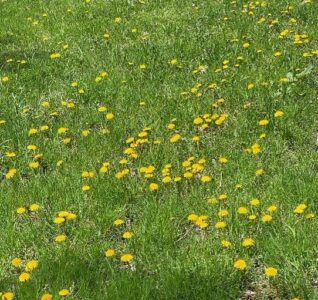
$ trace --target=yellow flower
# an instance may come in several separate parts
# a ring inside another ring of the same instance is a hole
[[[294,213],[299,214],[303,214],[304,212],[307,207],[307,205],[303,203],[302,203],[298,205],[297,205],[295,209],[294,208]]]
[[[239,207],[237,211],[238,214],[247,214],[248,213],[248,209],[245,207]]]
[[[104,253],[106,257],[111,257],[115,255],[115,250],[113,249],[107,249]]]
[[[265,214],[265,215],[262,216],[262,220],[264,223],[269,222],[272,220],[272,216],[270,215]]]
[[[272,205],[268,207],[267,210],[269,212],[275,212],[277,210],[277,206],[273,205]]]
[[[269,277],[273,277],[277,275],[278,272],[276,268],[272,267],[268,267],[266,268],[265,269],[265,275]]]
[[[23,261],[19,258],[16,257],[12,259],[11,262],[12,266],[17,267],[21,266],[22,262]]]
[[[40,131],[43,131],[41,132],[46,131],[49,129],[49,126],[47,125],[44,125],[40,126]]]
[[[150,183],[149,188],[152,192],[153,191],[158,190],[158,186],[159,187],[157,183]]]
[[[58,133],[59,134],[64,134],[65,133],[70,129],[65,127],[60,127],[60,129],[59,127],[57,131]]]
[[[217,229],[221,229],[226,227],[226,222],[222,221],[219,221],[215,223],[214,227]]]
[[[251,205],[254,206],[258,206],[260,204],[260,200],[256,198],[253,198],[250,202]]]
[[[246,43],[243,43],[242,47],[243,45],[243,48],[247,49],[245,48],[249,48],[250,44],[248,42],[244,42]]]
[[[107,120],[112,120],[114,118],[114,114],[110,112],[106,114],[105,117]]]
[[[14,152],[6,152],[5,155],[7,157],[15,157],[16,155],[16,153]]]
[[[179,134],[173,134],[175,135],[171,136],[170,141],[172,143],[174,143],[180,140],[181,139],[181,135]]]
[[[38,261],[36,260],[31,260],[27,262],[26,265],[26,271],[31,271],[36,268],[37,268],[38,264]]]
[[[234,264],[234,268],[241,270],[244,270],[247,266],[246,262],[244,261],[246,260],[240,259],[239,259],[235,261]]]
[[[193,221],[194,222],[198,219],[198,215],[194,214],[190,214],[187,219],[189,220],[187,221]]]
[[[220,156],[218,160],[219,163],[221,164],[225,164],[229,161],[228,160],[226,157],[222,156]]]
[[[90,131],[88,130],[83,130],[82,129],[81,134],[83,137],[87,137],[90,133]]]
[[[123,224],[125,222],[121,219],[117,219],[114,221],[114,225],[118,226]]]
[[[265,126],[269,124],[269,121],[267,119],[264,119],[260,120],[258,124],[261,126]]]
[[[22,282],[28,281],[30,278],[30,274],[26,272],[22,272],[19,276],[19,281]]]
[[[231,247],[232,243],[230,241],[226,240],[221,240],[221,244],[224,248],[228,248]]]
[[[41,296],[41,300],[52,300],[53,299],[53,295],[48,293],[46,293]]]
[[[227,209],[222,209],[218,212],[218,216],[221,217],[229,216],[227,215],[229,214]]]
[[[38,204],[34,203],[35,204],[31,204],[29,208],[29,209],[31,212],[35,212],[39,210],[40,206]]]
[[[257,169],[255,172],[256,177],[257,176],[261,176],[264,172],[264,170],[260,168],[261,169]]]
[[[82,191],[89,191],[90,190],[90,186],[88,185],[83,185],[82,187]]]
[[[122,262],[128,263],[132,261],[133,260],[133,256],[130,254],[123,254],[120,259]]]
[[[127,231],[123,233],[122,237],[125,239],[129,239],[134,235],[132,234],[134,233],[130,232]]]
[[[282,117],[284,113],[282,113],[284,112],[279,110],[274,113],[274,117],[277,118]]]
[[[38,146],[34,145],[31,144],[27,146],[27,149],[33,151],[31,150],[35,150],[38,148],[36,147]]]
[[[28,132],[29,136],[36,134],[38,131],[36,128],[30,128]]]
[[[66,217],[67,220],[75,220],[77,217],[77,215],[73,213],[68,213],[68,215]]]
[[[29,165],[29,167],[33,169],[37,169],[39,166],[39,162],[30,162]]]
[[[9,81],[9,77],[8,76],[4,76],[1,78],[2,82],[6,82]]]
[[[168,183],[172,181],[170,180],[172,180],[170,176],[165,176],[162,180],[163,183]]]
[[[61,54],[57,52],[53,53],[50,55],[51,60],[52,59],[56,59],[61,57]]]
[[[249,247],[254,246],[254,240],[251,238],[247,238],[242,241],[242,246],[245,247]]]
[[[249,83],[247,86],[248,91],[249,90],[253,89],[255,85],[253,83]]]
[[[205,182],[209,182],[213,179],[211,177],[206,175],[202,175],[200,179],[202,182],[207,183]]]
[[[122,20],[121,17],[116,17],[114,20],[114,22],[118,24],[121,23]]]
[[[13,300],[14,298],[14,294],[11,292],[4,292],[6,293],[2,294],[1,300]],[[1,296],[1,292],[0,294]]]
[[[99,112],[105,112],[107,110],[106,106],[99,106],[98,109]]]
[[[65,222],[65,218],[61,217],[56,217],[53,222],[56,224],[60,224],[64,222]]]
[[[251,150],[253,154],[257,154],[261,152],[261,148],[259,144],[257,143],[256,143],[251,146]]]
[[[16,209],[16,213],[18,214],[22,214],[25,213],[26,209],[23,207],[19,207]]]
[[[55,242],[62,242],[66,240],[67,239],[66,235],[62,234],[58,235],[55,237]]]
[[[6,179],[10,179],[13,178],[17,171],[15,168],[11,168],[13,169],[9,169],[5,176],[6,176]]]
[[[61,296],[68,296],[70,293],[71,292],[67,289],[64,289],[60,290],[58,294]]]

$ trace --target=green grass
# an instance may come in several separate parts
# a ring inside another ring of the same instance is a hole
[[[0,289],[2,300],[9,299],[4,292],[14,292],[14,299],[29,300],[41,299],[44,293],[51,293],[54,299],[60,299],[59,290],[69,289],[68,299],[294,299],[318,299],[317,227],[318,169],[317,111],[318,107],[317,31],[318,6],[316,1],[281,1],[255,2],[204,0],[195,2],[187,0],[126,1],[122,0],[60,1],[0,0],[0,225]],[[138,158],[122,152],[130,146],[125,141],[130,137],[141,140],[137,135],[149,126],[147,141],[135,148]],[[204,158],[203,168],[190,179],[184,178],[183,162],[193,155],[195,163]],[[25,263],[32,259],[38,260],[38,267],[31,271],[29,280],[20,283],[19,276],[25,269]],[[58,213],[65,210],[76,214],[76,218],[58,225],[53,222]],[[187,219],[190,214],[208,216],[206,229]],[[170,174],[172,182],[164,184],[162,170],[166,164],[171,164]],[[194,124],[194,118],[207,114],[207,129]],[[145,178],[140,167],[155,166],[151,178]],[[244,270],[235,269],[234,262],[240,258],[246,260],[247,266]],[[217,126],[213,114],[227,114],[227,119]],[[264,271],[266,267],[275,267],[279,273],[269,278]],[[260,146],[260,153],[254,154],[245,151],[257,142]],[[126,252],[134,256],[130,263],[121,263],[120,258]],[[253,238],[255,244],[251,247],[242,247],[243,238]],[[303,213],[295,213],[294,209],[303,202],[307,206]],[[14,267],[11,263],[14,257],[22,258],[22,266]],[[130,173],[119,180],[116,173],[126,168]],[[63,232],[68,238],[59,244],[54,238]],[[103,162],[109,162],[108,173],[99,173]],[[94,171],[94,178],[81,177],[83,171]],[[104,251],[110,248],[115,250],[114,257],[105,257]],[[226,200],[207,201],[222,194],[228,195]],[[222,248],[221,239],[232,242],[231,248]],[[182,138],[175,143],[170,142],[170,137],[178,133]],[[226,221],[226,228],[216,229],[215,222]],[[35,203],[41,207],[35,212],[29,212],[29,206]],[[228,217],[218,217],[220,209],[228,209]],[[264,223],[261,217],[266,214],[272,215],[272,221]],[[134,233],[130,239],[121,238],[125,230]],[[252,197],[260,200],[259,207],[249,204]],[[96,78],[104,70],[108,75],[97,83]],[[239,207],[249,208],[245,216],[237,212]],[[117,227],[112,223],[120,217],[125,223]],[[158,190],[150,191],[149,183],[158,183]],[[205,183],[199,180],[206,174],[213,179]],[[270,122],[266,127],[257,123],[264,118]],[[57,134],[61,126],[70,129],[64,134]],[[110,112],[114,114],[113,120],[106,120],[104,115]],[[229,159],[225,165],[219,162],[220,155]],[[302,35],[300,44],[293,43],[297,34]],[[257,168],[265,170],[261,176],[254,175]],[[97,111],[102,104],[107,107],[106,113]],[[60,58],[50,59],[51,53],[60,53]],[[38,162],[38,168],[30,168],[29,162]],[[16,213],[18,207],[27,208],[23,214]],[[9,169],[17,169],[13,177],[8,176]],[[282,117],[274,117],[275,111],[283,111]],[[28,150],[27,145],[36,145],[37,150]],[[81,191],[84,185],[90,185],[90,191]],[[31,127],[39,131],[35,134],[28,134]],[[192,141],[193,136],[200,136],[200,142]],[[89,130],[88,137],[81,134],[82,130]],[[75,103],[73,108],[60,102]],[[273,204],[277,211],[266,211]],[[16,156],[8,158],[8,152],[14,152]],[[128,162],[122,166],[120,161],[125,158]],[[279,35],[288,28],[287,36]],[[204,71],[194,72],[201,65]],[[222,97],[224,102],[213,106]],[[172,122],[176,128],[166,128]],[[49,130],[39,130],[46,124]],[[116,17],[122,18],[120,23],[115,22]],[[49,108],[41,105],[49,101]],[[65,145],[63,138],[71,138]],[[181,181],[173,182],[180,175]]]

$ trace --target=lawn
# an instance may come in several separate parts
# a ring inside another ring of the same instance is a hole
[[[269,1],[171,0],[0,0],[0,300],[10,300],[201,299],[223,300],[238,299],[244,300],[283,299],[292,300],[318,299],[318,220],[318,21],[318,3],[314,0]]]

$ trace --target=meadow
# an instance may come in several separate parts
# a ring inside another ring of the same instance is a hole
[[[318,252],[317,248],[318,168],[318,2],[314,0],[269,1],[173,0],[0,0],[0,300],[14,300],[197,299],[318,300]]]

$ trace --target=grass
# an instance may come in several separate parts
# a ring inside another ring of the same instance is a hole
[[[0,247],[0,299],[94,299],[318,299],[317,244],[318,151],[317,131],[318,85],[317,52],[318,9],[316,1],[187,1],[166,0],[60,1],[0,0],[0,209],[1,224]],[[238,258],[247,262],[243,270],[233,267]],[[264,270],[269,267],[277,269],[277,276],[268,276]],[[251,238],[255,245],[243,247],[242,240]],[[121,262],[122,254],[132,254],[130,262]],[[62,243],[54,240],[61,233],[68,237]],[[25,266],[31,259],[39,264],[32,269]],[[113,249],[116,255],[105,257],[106,249]],[[123,239],[123,232],[133,232],[132,238]],[[21,273],[30,274],[29,280],[21,281]],[[215,223],[223,221],[226,228],[216,228]],[[264,214],[273,217],[268,223],[262,219]],[[221,240],[231,242],[231,247],[223,247]],[[67,211],[62,219],[56,219],[60,211]],[[259,205],[252,205],[250,200],[259,198]],[[259,120],[269,120],[266,126],[259,125]],[[62,289],[67,289],[65,297],[58,294]],[[151,183],[158,184],[158,189],[151,190]],[[124,224],[114,225],[116,219],[122,220]],[[20,258],[22,264],[13,262],[13,258]],[[256,169],[263,169],[263,174],[256,175]],[[68,128],[64,134],[57,131],[62,128]],[[222,217],[219,210],[229,214]],[[111,112],[114,118],[105,118]]]

